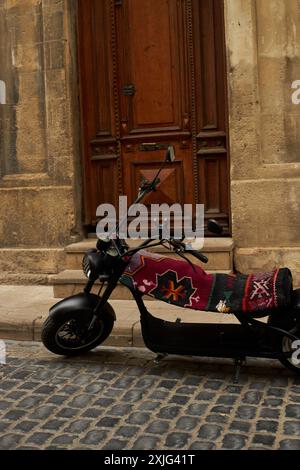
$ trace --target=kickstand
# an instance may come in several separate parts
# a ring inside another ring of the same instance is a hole
[[[154,360],[155,365],[156,364],[158,364],[166,357],[167,357],[168,354],[166,353],[159,353]]]
[[[246,360],[243,358],[236,358],[235,361],[235,371],[233,379],[233,381],[236,385],[237,384],[239,383],[239,379],[242,366],[246,363]]]

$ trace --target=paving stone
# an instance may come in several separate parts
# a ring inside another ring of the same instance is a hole
[[[55,410],[56,409],[52,406],[48,405],[44,405],[36,409],[29,417],[32,419],[44,419],[49,417],[52,416]]]
[[[68,401],[68,397],[64,395],[53,395],[48,398],[47,403],[56,404],[54,405],[59,405],[63,404],[67,399]]]
[[[119,404],[114,406],[109,410],[109,414],[110,414],[114,416],[123,416],[129,414],[132,408],[132,405],[126,404]]]
[[[169,390],[168,392],[160,390],[155,390],[149,397],[150,399],[157,400],[166,400],[169,395]]]
[[[217,405],[218,406],[214,406],[211,410],[212,413],[215,413],[225,415],[230,415],[233,409],[233,408],[229,406]]]
[[[244,448],[247,440],[247,437],[239,434],[227,434],[224,438],[222,447],[223,449],[234,450],[239,450]]]
[[[26,409],[30,409],[33,408],[44,400],[44,398],[43,397],[38,395],[36,396],[30,395],[32,396],[29,396],[20,401],[16,406],[22,408]]]
[[[8,411],[3,417],[4,420],[8,420],[13,421],[18,420],[26,415],[26,412],[22,410],[17,410],[11,409],[13,410]]]
[[[131,438],[135,435],[137,434],[140,429],[139,427],[135,426],[123,426],[119,428],[116,434],[118,436],[124,437],[127,438]]]
[[[167,421],[159,420],[154,420],[156,421],[152,421],[148,427],[147,427],[145,432],[148,433],[153,434],[157,434],[161,435],[169,430],[169,424]]]
[[[156,382],[156,378],[154,377],[143,377],[145,378],[141,378],[135,385],[135,388],[147,389],[151,387]]]
[[[103,413],[103,408],[98,408],[94,407],[88,409],[83,412],[82,417],[93,418],[99,418]],[[65,409],[60,411],[57,416],[66,417],[75,417],[78,412],[78,410],[65,408]]]
[[[85,392],[87,393],[94,394],[101,392],[106,388],[106,384],[105,382],[101,383],[98,382],[97,384],[96,382],[94,383],[89,385],[85,388]]]
[[[222,395],[218,398],[217,403],[217,404],[232,405],[237,401],[238,397],[234,395]]]
[[[264,390],[266,386],[266,382],[253,382],[249,384],[249,389],[258,390],[263,391]]]
[[[16,401],[21,400],[19,399],[24,398],[24,393],[25,392],[17,390],[19,391],[13,391],[7,394],[5,398],[8,399]]]
[[[220,414],[215,413],[217,414],[210,414],[206,417],[206,421],[211,423],[215,423],[226,424],[229,420],[229,416]]]
[[[196,427],[199,423],[199,419],[188,416],[184,416],[180,418],[177,420],[175,427],[178,429],[186,431],[191,431],[196,428]]]
[[[34,427],[38,426],[38,423],[35,421],[27,421],[25,420],[20,422],[15,426],[16,427],[13,429],[18,430],[28,433],[26,432],[30,432]]]
[[[111,429],[110,428],[114,427],[119,423],[120,419],[121,418],[111,417],[104,417],[95,425],[98,427],[102,428],[102,427]]]
[[[72,418],[76,416],[79,412],[79,410],[75,408],[72,408],[66,407],[62,409],[57,413],[58,418],[59,417],[66,418]],[[95,411],[94,409],[93,411]]]
[[[114,399],[110,398],[101,398],[95,402],[94,405],[94,406],[98,406],[106,408],[113,404],[115,401]]]
[[[256,425],[256,430],[259,431],[265,431],[271,433],[276,433],[278,429],[278,422],[269,420],[267,421],[263,420],[265,421],[258,421]]]
[[[73,443],[75,436],[66,434],[62,434],[51,441],[52,444],[55,445],[60,445],[65,446]]]
[[[251,425],[250,423],[243,421],[233,421],[230,425],[230,431],[234,431],[249,432]]]
[[[283,401],[282,399],[268,398],[264,400],[263,405],[264,406],[277,407],[281,407],[283,405]]]
[[[143,392],[139,391],[141,390],[132,389],[125,393],[125,394],[121,399],[122,401],[129,402],[136,402],[140,401],[143,397]]]
[[[113,387],[122,389],[126,389],[130,387],[135,379],[131,377],[123,377],[117,380],[113,383]]]
[[[257,408],[252,406],[239,406],[237,410],[236,416],[242,419],[252,419],[256,416]]]
[[[83,394],[74,398],[69,404],[70,407],[79,408],[83,408],[89,405],[91,405],[92,399],[91,395]]]
[[[281,398],[285,396],[286,391],[285,389],[275,388],[269,388],[267,391],[267,395],[271,397],[276,397]]]
[[[215,443],[213,442],[209,442],[195,441],[189,448],[189,450],[211,450],[215,449]]]
[[[204,392],[200,392],[196,397],[196,400],[201,401],[206,401],[210,402],[210,401],[214,400],[214,399],[216,395],[215,393],[208,392],[206,391],[202,391]]]
[[[139,409],[143,410],[144,411],[151,411],[156,410],[160,407],[161,403],[160,402],[152,401],[146,401],[142,403],[141,403],[139,407]]]
[[[190,415],[196,416],[200,416],[204,415],[207,409],[207,404],[198,403],[194,403],[190,405],[189,405],[186,411],[187,414]]]
[[[200,427],[200,429],[198,433],[198,437],[202,439],[211,440],[217,439],[221,434],[223,428],[218,425],[212,424],[204,424],[204,425]]]
[[[256,434],[258,435],[255,435],[252,442],[255,444],[262,444],[267,446],[270,447],[272,446],[275,440],[275,437],[271,435],[260,434]]]
[[[50,430],[58,430],[64,426],[69,421],[65,420],[52,419],[52,420],[47,421],[42,427],[43,429]]]
[[[32,390],[38,387],[39,386],[39,382],[35,382],[29,381],[31,382],[25,382],[21,384],[20,384],[18,388],[24,390]]]
[[[19,443],[23,436],[20,434],[19,434],[10,433],[3,436],[0,436],[0,450],[14,450]]]
[[[281,441],[280,442],[280,450],[300,450],[300,439],[285,439]]]
[[[131,449],[138,450],[152,450],[156,448],[159,441],[159,439],[155,437],[151,436],[145,436],[138,438],[134,443]]]
[[[300,405],[287,405],[286,408],[286,417],[291,418],[295,418],[299,419],[300,417]]]
[[[291,402],[300,403],[300,396],[298,395],[290,395],[289,399]]]
[[[2,380],[1,382],[0,380],[0,390],[6,391],[10,390],[19,384],[18,383],[17,381]]]
[[[189,402],[190,398],[189,396],[179,395],[173,395],[170,400],[170,403],[174,403],[180,405],[184,405]]]
[[[126,449],[126,448],[128,441],[117,439],[111,439],[108,443],[104,445],[103,449],[106,450],[122,450]]]
[[[189,376],[185,378],[183,382],[185,385],[196,386],[198,387],[203,381],[203,377],[193,376]]]
[[[52,434],[44,432],[36,432],[27,439],[26,443],[33,443],[39,445],[45,444],[48,439],[52,436]]]
[[[204,388],[210,390],[215,390],[215,391],[219,390],[223,387],[223,383],[219,381],[211,380],[209,380],[204,383]]]
[[[178,416],[180,410],[179,406],[168,406],[164,407],[159,411],[158,416],[159,417],[163,419],[172,419]]]
[[[186,433],[180,432],[173,432],[167,436],[165,443],[166,446],[173,449],[180,449],[184,448],[187,444],[190,436]]]
[[[278,419],[280,415],[280,410],[267,408],[262,408],[260,413],[260,417],[264,418],[273,419]]]
[[[188,386],[181,386],[183,387],[179,387],[176,391],[177,394],[188,395],[193,395],[197,389],[196,387]]]
[[[35,393],[40,394],[49,395],[55,391],[57,387],[48,385],[42,385],[44,386],[38,387],[35,391]]]
[[[6,410],[11,404],[10,402],[3,400],[1,400],[0,403],[0,410]]]
[[[70,433],[74,433],[79,434],[83,432],[88,428],[90,427],[91,421],[86,419],[80,419],[71,423],[68,427],[64,429],[64,431]]]
[[[225,392],[233,394],[236,394],[241,395],[243,388],[243,386],[230,385],[225,388]]]
[[[298,421],[286,421],[284,424],[284,434],[295,436],[300,436],[300,422]]]
[[[262,398],[263,394],[260,392],[255,391],[246,392],[242,399],[242,402],[246,404],[250,404],[255,405],[259,404]]]
[[[148,413],[140,412],[133,412],[126,420],[126,422],[131,424],[142,425],[146,423],[150,418],[150,416]]]
[[[164,388],[169,390],[173,389],[176,385],[176,381],[174,380],[161,380],[157,386],[157,388]]]
[[[100,445],[100,447],[103,443],[103,442],[107,435],[107,431],[102,430],[96,431],[91,431],[85,436],[80,440],[80,443],[88,445]]]

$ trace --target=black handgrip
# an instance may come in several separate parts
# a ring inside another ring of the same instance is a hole
[[[187,253],[189,253],[205,264],[208,263],[208,258],[200,252],[198,251],[192,250],[188,250]]]

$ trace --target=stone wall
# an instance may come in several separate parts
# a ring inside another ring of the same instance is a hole
[[[235,257],[236,268],[241,271],[262,270],[271,269],[275,266],[286,265],[291,268],[295,277],[296,284],[300,286],[300,106],[292,103],[292,82],[300,79],[300,0],[226,0],[226,20],[229,82],[231,154],[231,197],[233,236],[236,246]]]
[[[76,15],[76,0],[0,0],[0,79],[6,84],[6,104],[0,104],[0,256],[1,280],[7,279],[6,272],[11,273],[7,280],[14,280],[16,272],[28,273],[27,279],[42,283],[46,278],[43,274],[53,273],[62,268],[64,246],[80,237],[80,203],[82,195],[80,177],[77,86],[75,21]]]

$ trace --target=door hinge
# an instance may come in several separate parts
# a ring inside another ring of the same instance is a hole
[[[125,96],[134,96],[136,92],[136,89],[134,84],[127,84],[122,87],[122,94]]]

